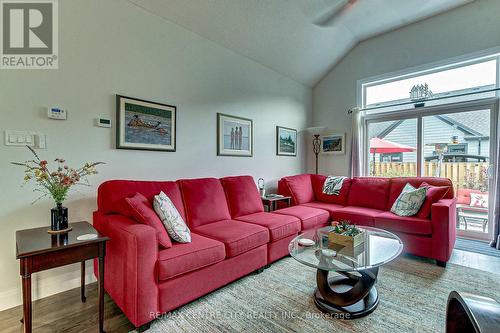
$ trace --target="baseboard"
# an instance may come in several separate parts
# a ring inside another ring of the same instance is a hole
[[[37,276],[37,273],[32,275],[32,301],[40,299],[75,288],[80,287],[80,269],[62,274],[46,276],[46,277]],[[0,311],[12,308],[22,304],[22,296],[21,281],[19,281],[19,285],[18,287],[0,292]],[[97,281],[93,274],[92,262],[90,260],[86,267],[86,278],[85,276],[86,285]]]

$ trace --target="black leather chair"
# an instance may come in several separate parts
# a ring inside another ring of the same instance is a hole
[[[448,297],[446,316],[446,333],[496,333],[500,332],[500,304],[490,298],[464,293],[459,293],[453,290]]]

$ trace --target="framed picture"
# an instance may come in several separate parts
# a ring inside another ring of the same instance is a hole
[[[297,156],[297,130],[280,126],[276,126],[276,137],[277,155],[286,156]]]
[[[116,139],[116,149],[137,149],[141,150],[176,151],[176,107],[171,105],[157,103],[129,97],[118,95],[116,97],[116,122],[117,126]]]
[[[324,154],[344,154],[345,152],[345,133],[341,133],[343,134],[337,134],[325,135],[322,137],[322,141],[321,152]]]
[[[253,154],[253,120],[224,114],[217,113],[217,155],[222,156],[242,156],[251,157]]]

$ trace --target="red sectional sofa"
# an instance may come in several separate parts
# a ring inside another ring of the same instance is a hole
[[[94,227],[112,240],[108,241],[105,265],[105,289],[135,326],[139,327],[153,320],[155,314],[168,312],[254,271],[259,270],[273,261],[288,255],[288,244],[301,230],[304,225],[312,226],[327,225],[328,213],[324,212],[304,222],[293,215],[266,213],[253,178],[249,176],[219,178],[209,178],[172,181],[141,181],[113,180],[102,183],[98,190],[98,210],[93,214]],[[179,243],[172,241],[171,248],[161,248],[158,243],[156,231],[150,226],[135,222],[124,199],[139,192],[151,201],[161,191],[168,195],[190,228],[192,235],[192,243]]]
[[[456,239],[456,201],[451,180],[443,178],[416,177],[388,178],[358,177],[346,179],[338,196],[322,194],[322,187],[327,176],[319,175],[303,174],[282,178],[278,183],[278,193],[292,197],[292,207],[278,210],[274,213],[294,216],[302,220],[302,229],[307,229],[322,225],[325,212],[329,213],[329,218],[333,220],[348,220],[357,225],[372,226],[390,231],[398,235],[403,241],[405,251],[416,255],[436,259],[438,265],[445,266],[451,255]],[[417,188],[424,182],[434,186],[448,186],[449,190],[444,197],[426,209],[431,212],[428,217],[402,217],[391,213],[390,209],[405,185],[408,183]]]

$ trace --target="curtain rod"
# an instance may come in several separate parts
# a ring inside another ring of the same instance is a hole
[[[392,107],[408,105],[413,104],[415,108],[423,107],[425,104],[425,102],[432,101],[440,100],[450,98],[459,97],[478,94],[483,93],[500,91],[500,87],[495,87],[497,88],[492,88],[478,91],[468,92],[454,95],[442,96],[434,97],[417,101],[413,101],[396,103],[387,105],[376,106],[363,108],[357,107],[353,107],[347,110],[347,114],[352,114],[354,110],[365,111],[385,108]]]

